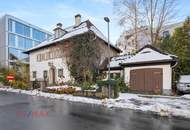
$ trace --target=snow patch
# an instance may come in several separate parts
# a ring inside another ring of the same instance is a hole
[[[190,94],[186,94],[180,97],[187,99],[190,99]]]

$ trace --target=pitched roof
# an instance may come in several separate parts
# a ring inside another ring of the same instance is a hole
[[[26,52],[25,50],[25,53],[29,53],[30,52],[44,47],[49,46],[57,42],[63,41],[73,37],[76,36],[80,35],[85,33],[92,32],[98,37],[103,40],[107,45],[108,43],[108,41],[106,37],[102,34],[100,30],[98,30],[88,19],[87,21],[81,22],[81,24],[77,26],[71,26],[67,28],[63,29],[67,32],[64,35],[59,38],[55,39],[56,38],[52,37],[49,39],[32,48],[27,50]],[[111,43],[110,45],[111,47],[118,52],[121,52],[121,50],[113,45]]]
[[[110,67],[113,68],[117,68],[121,67],[120,64],[121,63],[122,63],[126,60],[131,58],[133,55],[125,54],[126,55],[122,55],[116,56],[111,58],[110,63]]]
[[[120,64],[123,65],[138,64],[145,63],[160,63],[171,62],[176,61],[177,57],[178,56],[168,54],[160,51],[160,50],[150,45],[147,45],[145,46],[138,51],[136,55],[128,59],[127,59]]]

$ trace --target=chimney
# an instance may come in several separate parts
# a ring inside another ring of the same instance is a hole
[[[81,21],[81,16],[82,15],[79,14],[75,15],[75,26],[76,26],[80,25]]]
[[[62,28],[62,24],[61,23],[57,23],[56,28],[52,31],[54,31],[54,35],[55,39],[61,37],[63,35],[64,35],[65,32]]]

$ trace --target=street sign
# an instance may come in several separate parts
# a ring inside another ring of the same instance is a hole
[[[14,75],[10,74],[5,78],[8,78],[6,79],[10,81],[14,80]]]

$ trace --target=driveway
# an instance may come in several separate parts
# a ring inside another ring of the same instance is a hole
[[[2,130],[148,130],[146,129],[153,130],[186,130],[190,129],[189,120],[180,118],[166,118],[157,116],[147,113],[136,112],[131,110],[111,109],[103,107],[97,105],[78,103],[73,103],[61,100],[57,100],[40,97],[24,95],[20,94],[5,92],[0,92],[0,125]]]

